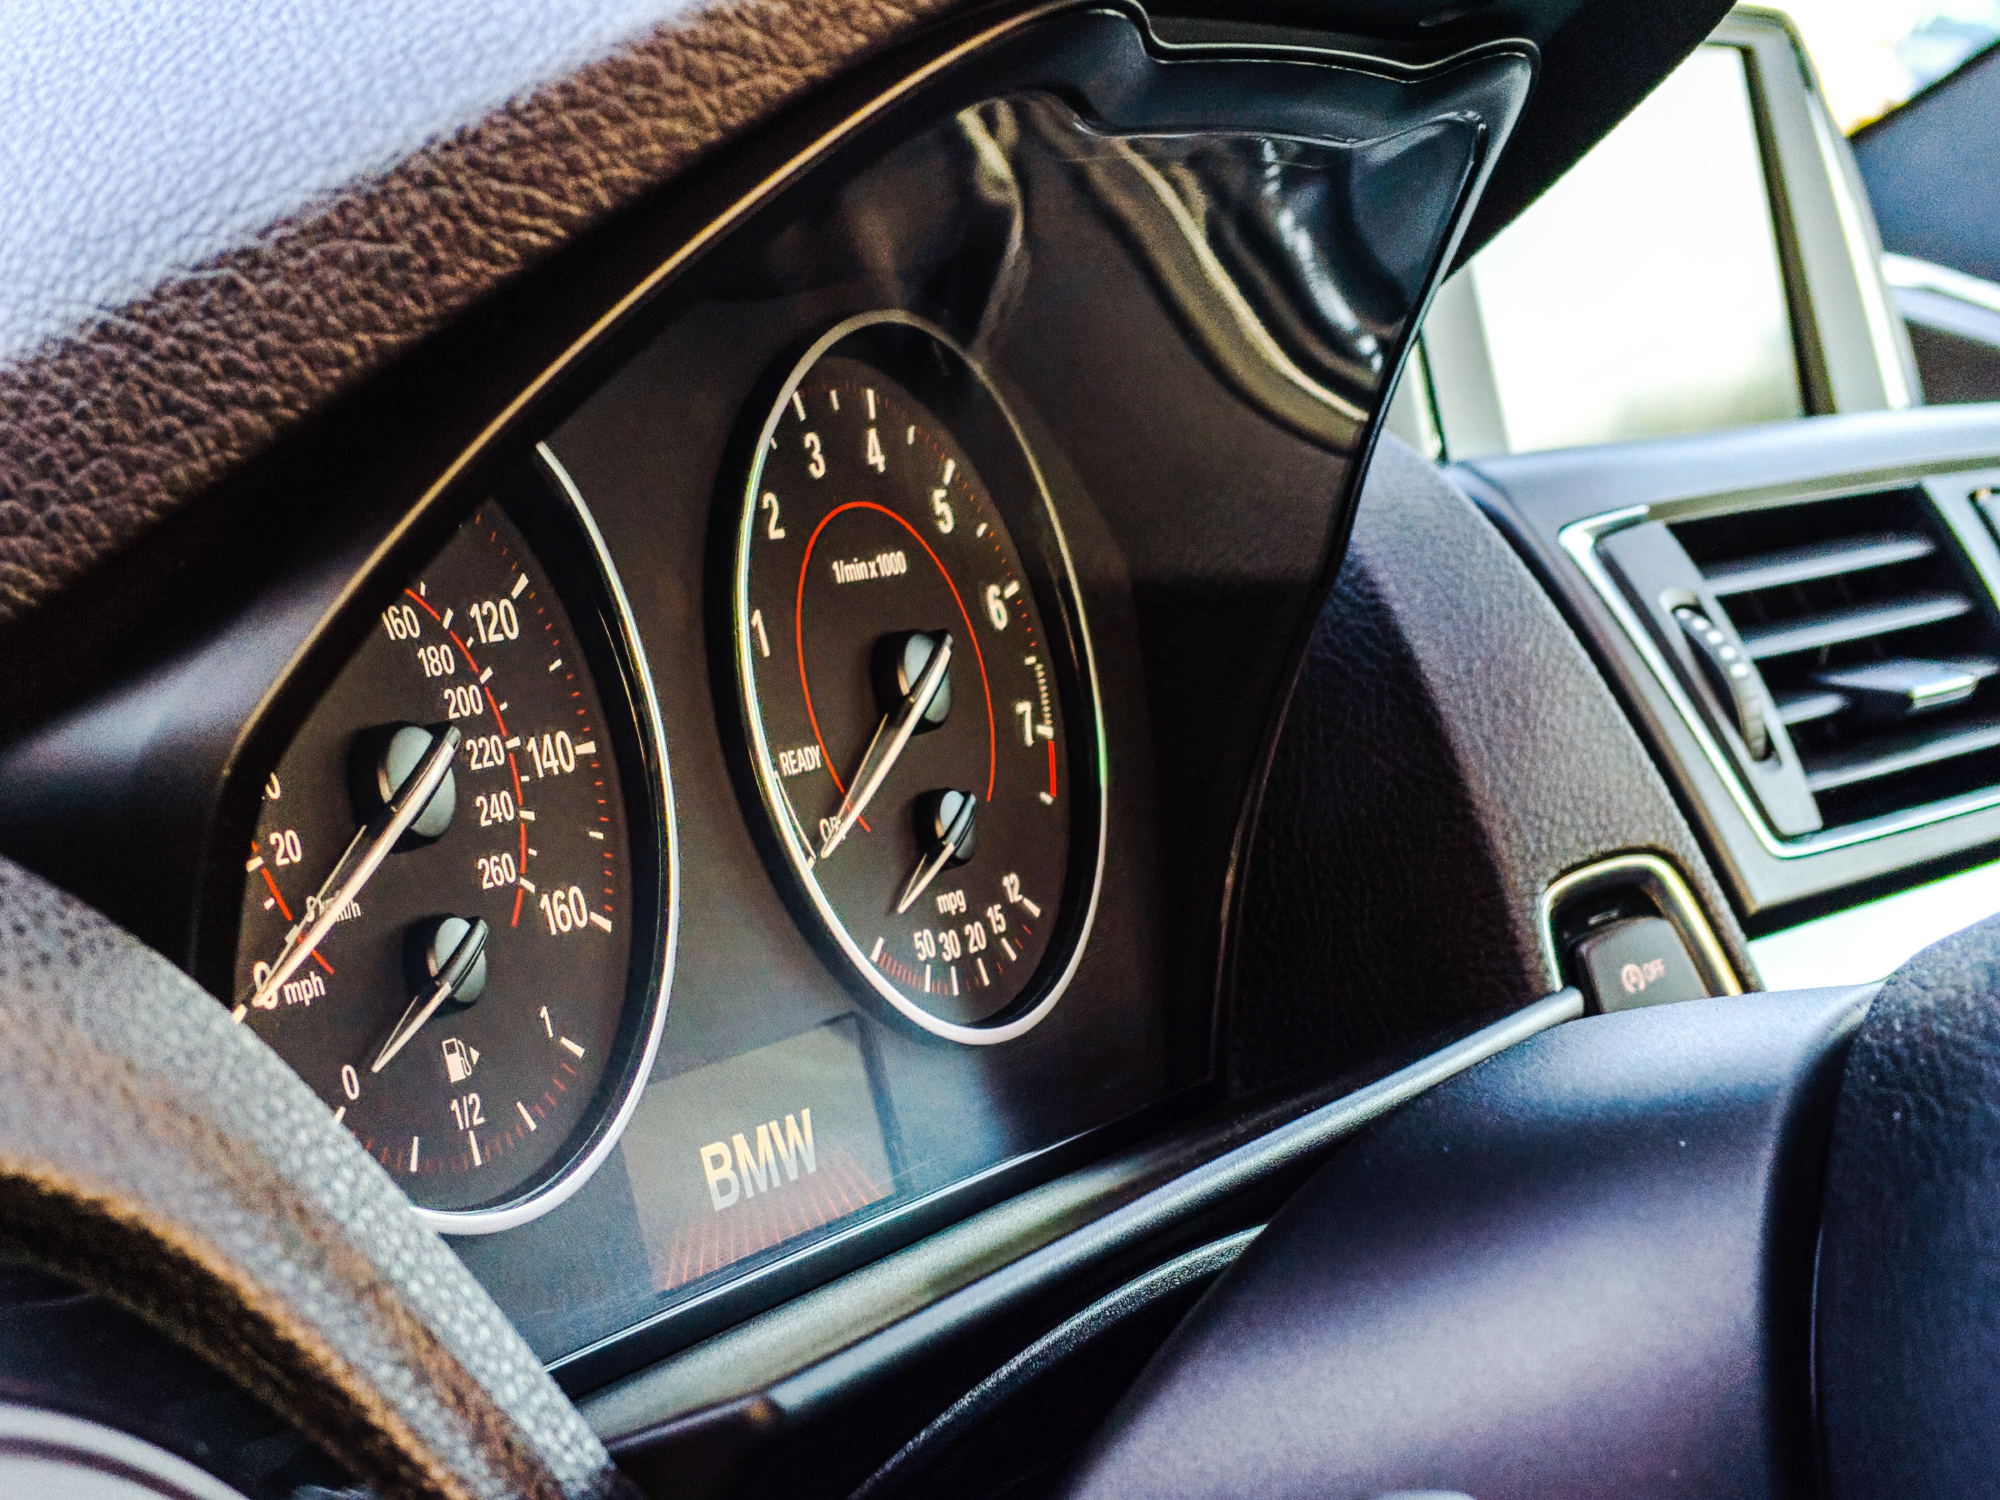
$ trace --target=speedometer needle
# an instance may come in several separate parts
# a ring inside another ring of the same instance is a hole
[[[236,1005],[232,1018],[241,1023],[250,1007],[272,1009],[279,989],[317,947],[345,909],[357,897],[401,837],[422,813],[450,770],[462,735],[456,727],[448,727],[438,735],[383,809],[362,826],[305,910],[311,921],[294,924],[267,975],[248,998]]]
[[[486,943],[490,927],[483,919],[475,919],[456,945],[436,976],[435,985],[427,992],[421,991],[413,998],[369,1069],[377,1075],[400,1052],[447,999],[455,993],[472,973]]]
[[[907,695],[892,713],[884,717],[874,735],[817,857],[824,860],[837,848],[863,814],[908,745],[918,723],[943,686],[954,643],[949,631],[941,632],[928,662]]]

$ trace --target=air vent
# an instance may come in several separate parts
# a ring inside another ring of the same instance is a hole
[[[1799,758],[1808,788],[1826,826],[1847,824],[2000,783],[2000,640],[1990,600],[1925,493],[1910,489],[1707,518],[1670,525],[1753,662]]]

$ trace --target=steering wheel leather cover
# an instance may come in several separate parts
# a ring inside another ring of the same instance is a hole
[[[2000,920],[1994,918],[1929,948],[1885,984],[1849,1054],[1832,1134],[1818,1286],[1816,1355],[1825,1488],[1831,1497],[1970,1497],[2000,1494]]]
[[[1419,1098],[1345,1147],[1272,1221],[1170,1338],[1094,1440],[1063,1493],[1071,1500],[1177,1496],[1219,1500],[1366,1500],[1392,1492],[1448,1490],[1487,1500],[1551,1500],[1680,1495],[1765,1500],[1806,1490],[1813,1466],[1808,1357],[1813,1254],[1823,1162],[1844,1051],[1871,993],[1867,988],[1695,1001],[1574,1021],[1538,1035]]]
[[[9,1044],[6,1088],[0,1088],[0,1246],[127,1306],[212,1361],[385,1495],[453,1500],[594,1500],[625,1488],[604,1449],[497,1307],[440,1239],[415,1219],[402,1192],[283,1061],[186,976],[80,903],[0,859],[0,1029]]]

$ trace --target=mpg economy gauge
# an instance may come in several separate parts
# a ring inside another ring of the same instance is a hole
[[[741,502],[733,601],[735,649],[755,780],[766,812],[812,912],[846,965],[903,1016],[932,1033],[968,1045],[1010,1040],[1046,1017],[1070,980],[1094,912],[1105,842],[1101,727],[1085,622],[1065,538],[1036,464],[988,378],[942,331],[909,315],[882,312],[847,321],[822,337],[790,373],[764,423]]]
[[[568,1196],[609,1152],[649,1071],[664,1013],[673,910],[672,817],[657,710],[621,592],[589,514],[546,449],[460,525],[445,547],[380,610],[363,642],[310,713],[266,783],[250,848],[235,967],[234,1013],[293,1065],[439,1230],[464,1235],[523,1223]]]

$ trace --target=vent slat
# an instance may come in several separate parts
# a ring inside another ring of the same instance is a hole
[[[1766,716],[1782,764],[1761,764],[1795,822],[1798,803],[1809,803],[1826,829],[1861,824],[2000,784],[2000,621],[1928,483],[1675,520],[1668,527],[1721,611],[1714,623],[1732,625],[1771,702]]]
[[[1974,606],[1961,594],[1933,593],[1913,596],[1892,603],[1841,610],[1774,624],[1742,624],[1738,629],[1753,660],[1762,661],[1798,652],[1835,646],[1958,618],[1971,612]]]
[[[1898,774],[2000,746],[2000,722],[1985,722],[1945,733],[1915,734],[1877,739],[1856,749],[1821,759],[1807,775],[1808,789],[1816,794]]]
[[[1923,559],[1936,551],[1936,544],[1930,537],[1917,533],[1887,533],[1784,549],[1718,563],[1705,570],[1705,576],[1716,596],[1729,597],[1763,589],[1790,586]]]
[[[1776,699],[1780,720],[1789,728],[1831,717],[1840,713],[1849,707],[1849,700],[1844,694],[1832,691],[1781,693]]]

